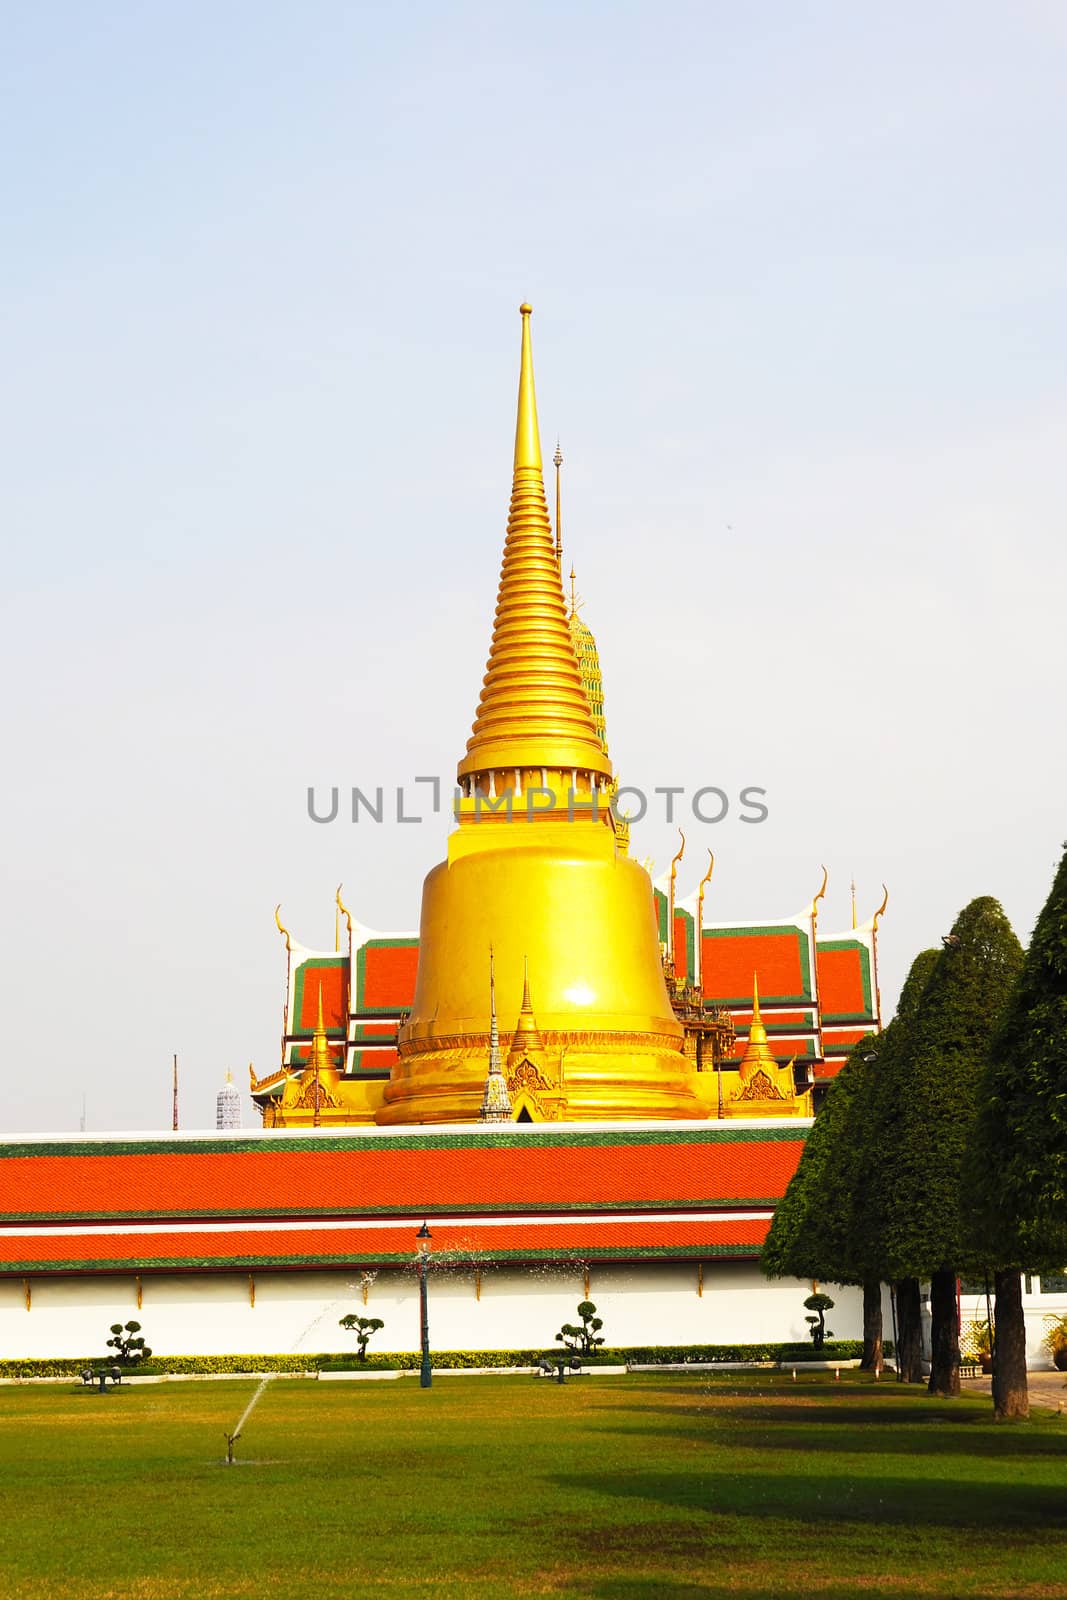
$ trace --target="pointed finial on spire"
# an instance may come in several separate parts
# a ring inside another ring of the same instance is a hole
[[[530,992],[528,962],[528,955],[524,955],[524,976],[523,993],[521,1007],[523,1011],[528,1011],[532,1010],[532,1006]]]
[[[321,978],[318,986],[317,1009],[317,1016],[316,1033],[320,1035],[324,1033],[322,985]]]
[[[562,551],[561,481],[560,470],[563,460],[558,437],[557,444],[553,460],[556,471],[556,555],[557,565],[562,574]]]
[[[542,462],[535,394],[530,328],[531,306],[525,302],[519,307],[522,318],[522,341],[514,465],[516,471],[526,468],[542,472]]]
[[[760,1009],[758,979],[758,974],[754,971],[753,978],[753,1004],[752,1027],[762,1027],[762,1023]]]
[[[854,877],[850,883],[851,895],[851,924],[854,931],[857,927],[856,890],[856,883]]]

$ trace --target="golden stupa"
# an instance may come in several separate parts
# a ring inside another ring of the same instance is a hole
[[[705,1118],[710,1114],[667,992],[649,875],[626,855],[626,829],[614,820],[609,801],[616,787],[598,712],[590,703],[563,594],[560,564],[546,504],[534,387],[529,306],[523,304],[521,361],[512,494],[491,650],[471,737],[458,768],[457,828],[449,838],[448,859],[433,869],[424,883],[416,989],[377,1122],[391,1124],[476,1121],[482,1106],[490,1041],[487,973],[493,948],[498,1013],[520,1019],[507,1053],[508,1090],[517,1120]]]

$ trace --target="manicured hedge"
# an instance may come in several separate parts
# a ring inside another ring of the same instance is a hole
[[[128,1375],[290,1373],[326,1371],[417,1370],[420,1364],[419,1352],[375,1352],[362,1363],[353,1354],[306,1354],[190,1356],[154,1357],[129,1369]],[[583,1358],[583,1365],[665,1364],[751,1361],[784,1362],[810,1360],[816,1355],[810,1343],[707,1345],[601,1348],[595,1356]],[[517,1350],[477,1350],[434,1352],[432,1358],[435,1369],[448,1369],[534,1366],[544,1355],[560,1354],[560,1345]],[[0,1360],[0,1378],[77,1377],[85,1368],[105,1364],[100,1355],[79,1358],[44,1360]],[[819,1355],[826,1361],[856,1359],[863,1353],[861,1341],[827,1341]],[[893,1353],[891,1344],[885,1345],[886,1355]]]

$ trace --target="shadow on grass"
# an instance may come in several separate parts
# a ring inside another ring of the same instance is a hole
[[[583,1592],[583,1600],[738,1600],[741,1595],[779,1597],[784,1592],[781,1588],[755,1580],[751,1583],[700,1582],[634,1578],[593,1580]],[[875,1600],[914,1600],[918,1594],[931,1594],[929,1588],[919,1588],[905,1580],[900,1583],[864,1579],[851,1583],[810,1585],[810,1575],[798,1570],[794,1587],[790,1584],[790,1593],[800,1596],[811,1595],[817,1600]],[[938,1590],[938,1600],[957,1600],[965,1595],[974,1600],[974,1590],[958,1589],[950,1585]]]
[[[891,1526],[981,1530],[985,1534],[1039,1530],[1044,1536],[1057,1529],[1067,1530],[1067,1499],[1062,1488],[1016,1482],[929,1480],[883,1475],[862,1478],[819,1471],[808,1474],[752,1472],[732,1473],[697,1468],[685,1474],[640,1471],[613,1475],[560,1475],[552,1478],[562,1489],[650,1502],[696,1514],[737,1516],[779,1521],[783,1518]]]
[[[910,1406],[889,1410],[877,1407],[839,1406],[832,1401],[733,1406],[719,1409],[713,1396],[699,1405],[632,1407],[643,1415],[656,1415],[674,1424],[655,1430],[663,1436],[685,1435],[691,1438],[703,1435],[721,1445],[732,1425],[736,1423],[742,1448],[848,1453],[982,1456],[994,1459],[1062,1457],[1067,1465],[1067,1427],[996,1424],[990,1413],[933,1401],[921,1410]],[[709,1430],[709,1423],[715,1425],[714,1437]]]

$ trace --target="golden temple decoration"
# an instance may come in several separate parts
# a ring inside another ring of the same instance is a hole
[[[851,894],[851,926],[854,931],[857,927],[856,890],[856,885],[854,877],[850,884]]]
[[[669,966],[672,973],[676,972],[675,957],[675,902],[677,867],[684,855],[686,841],[684,833],[679,827],[680,847],[677,853],[672,859],[669,878],[668,941]]]
[[[697,926],[696,930],[697,952],[697,984],[702,996],[704,987],[703,960],[703,906],[706,886],[710,881],[713,873],[715,862],[714,853],[708,848],[709,864],[707,872],[700,882],[698,890],[697,903]]]
[[[759,998],[758,975],[753,973],[753,1009],[747,1044],[738,1070],[743,1084],[759,1071],[768,1068],[777,1073],[777,1064],[769,1047],[767,1031],[762,1021]]]
[[[553,459],[556,471],[556,555],[557,565],[562,575],[562,551],[561,483],[560,471],[563,461],[558,438],[555,454]]]
[[[510,1121],[512,1116],[512,1108],[501,1064],[501,1052],[495,994],[495,975],[493,949],[490,945],[490,1033],[488,1070],[479,1117],[479,1121],[487,1123]]]
[[[352,935],[353,930],[352,917],[342,898],[343,884],[339,884],[336,891],[335,901],[337,907],[341,914],[345,919],[347,930],[350,940]]]
[[[530,305],[521,306],[522,340],[512,496],[490,655],[472,733],[458,771],[460,782],[492,773],[579,772],[600,783],[611,779],[611,766],[603,752],[580,676],[568,626],[556,553],[544,491],[530,339]]]
[[[822,882],[812,901],[810,909],[810,915],[814,924],[817,923],[818,913],[818,904],[825,897],[828,881],[828,870],[823,864],[822,868],[823,876]]]
[[[279,932],[284,936],[287,952],[291,953],[292,947],[291,936],[288,930],[282,923],[280,916],[280,902],[275,908],[274,917]]]
[[[879,920],[885,913],[888,904],[889,890],[883,882],[883,899],[879,906],[873,914],[871,923],[872,931],[877,932],[878,924]]]
[[[739,1098],[744,1101],[768,1100],[781,1101],[786,1098],[774,1085],[765,1071],[760,1068],[746,1084]]]
[[[513,1063],[532,1056],[543,1057],[544,1047],[532,1007],[528,967],[528,957],[524,957],[523,993],[520,1010],[508,1056],[509,1070]]]

